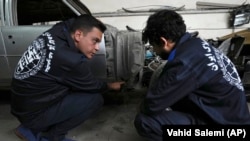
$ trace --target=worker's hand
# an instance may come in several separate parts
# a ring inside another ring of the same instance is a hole
[[[114,90],[120,90],[122,86],[122,84],[126,83],[122,81],[120,82],[116,82],[108,83],[108,85],[109,89]]]

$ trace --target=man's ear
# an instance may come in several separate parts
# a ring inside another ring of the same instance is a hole
[[[163,37],[161,37],[161,39],[163,43],[163,49],[168,52],[170,52],[173,48],[175,44],[176,43],[171,40],[167,39]]]
[[[79,42],[80,40],[81,34],[82,36],[82,31],[81,30],[77,30],[73,33],[73,37],[76,42]]]
[[[168,45],[168,40],[166,38],[162,37],[160,37],[162,42],[163,42],[163,48],[167,47]]]

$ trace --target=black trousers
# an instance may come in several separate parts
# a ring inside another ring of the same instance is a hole
[[[33,132],[37,133],[42,132],[46,132],[47,138],[51,141],[59,141],[65,138],[65,136],[68,132],[70,130],[76,127],[92,116],[95,113],[100,110],[103,104],[103,98],[101,94],[96,94],[76,93],[72,93],[62,99],[63,100],[49,107],[43,112],[42,112],[37,115],[30,121],[22,124],[27,127],[31,129]]]
[[[171,111],[166,111],[159,114],[153,115],[146,115],[142,113],[138,113],[134,121],[135,128],[137,129],[138,134],[144,137],[145,137],[146,140],[151,141],[163,141],[163,133],[162,126],[165,125],[193,125],[198,124],[202,125],[206,124],[205,122],[189,114],[170,110]]]

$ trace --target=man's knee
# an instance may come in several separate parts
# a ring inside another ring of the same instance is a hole
[[[90,112],[94,112],[99,110],[102,106],[104,102],[102,95],[97,93],[95,94],[90,94],[76,93],[71,95],[70,95],[64,99],[64,101],[60,102],[64,104],[62,113],[65,113],[65,111],[69,111],[67,112],[72,114],[71,115],[79,114],[80,113],[89,111]]]

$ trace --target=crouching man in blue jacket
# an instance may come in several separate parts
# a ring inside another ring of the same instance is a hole
[[[246,97],[242,83],[234,64],[221,52],[199,37],[194,37],[186,31],[186,26],[182,17],[174,11],[168,10],[163,10],[153,14],[148,18],[146,27],[144,29],[142,35],[143,42],[151,44],[155,52],[163,59],[168,60],[156,82],[150,87],[140,107],[141,111],[137,115],[134,122],[136,128],[139,134],[152,141],[161,141],[163,133],[162,128],[163,125],[204,125],[208,124],[229,125],[242,125],[250,123],[250,115],[246,100]]]
[[[90,15],[85,14],[59,23],[55,25],[50,29],[46,31],[33,41],[24,53],[17,65],[12,82],[11,91],[12,95],[11,100],[11,112],[22,123],[16,129],[16,134],[23,139],[27,141],[73,141],[65,137],[69,131],[82,123],[92,116],[92,115],[100,110],[103,104],[103,99],[102,94],[110,90],[120,90],[122,82],[118,82],[108,83],[98,79],[92,73],[88,64],[88,60],[93,58],[99,49],[103,34],[106,29],[105,25],[100,21]]]

